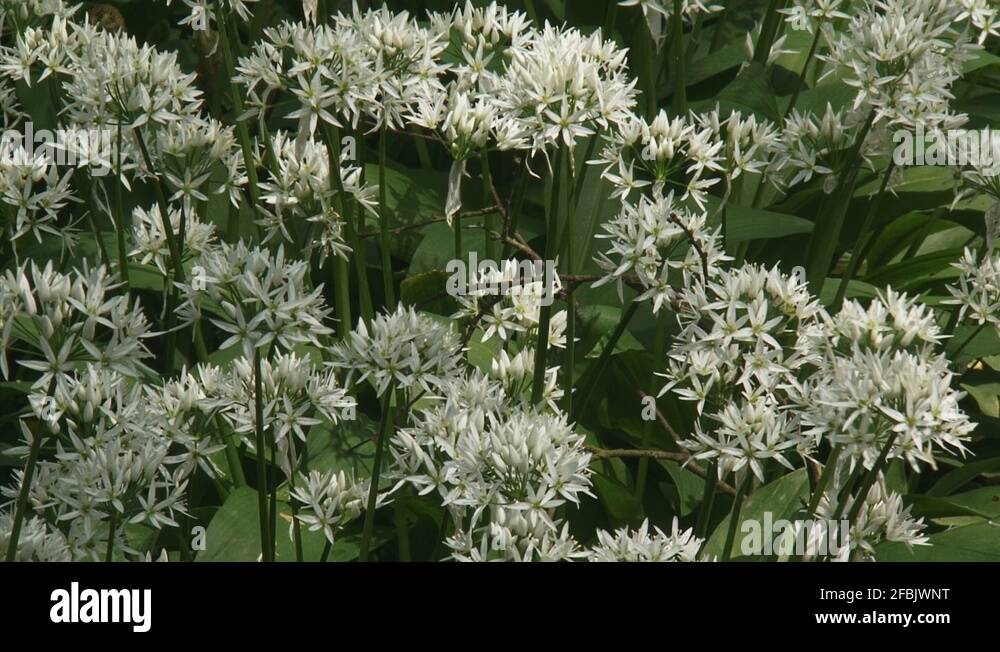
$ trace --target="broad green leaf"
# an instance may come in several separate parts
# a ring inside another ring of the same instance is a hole
[[[766,513],[770,514],[771,523],[788,517],[802,506],[808,498],[809,483],[805,469],[798,469],[756,490],[748,502],[744,504],[739,515],[740,523],[734,538],[732,554],[733,559],[742,556],[740,542],[744,534],[741,530],[746,522],[764,523]],[[709,558],[721,557],[728,532],[730,517],[726,516],[713,532],[703,548],[702,556]]]
[[[914,546],[911,551],[903,543],[885,542],[876,547],[876,558],[880,561],[1000,561],[1000,525],[987,522],[959,527],[929,536],[929,546]]]

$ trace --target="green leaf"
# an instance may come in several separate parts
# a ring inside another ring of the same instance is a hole
[[[981,411],[985,414],[995,418],[1000,417],[1000,382],[993,382],[975,385],[963,383],[961,387],[968,392],[971,397],[976,401]]]
[[[195,561],[257,561],[260,554],[260,543],[257,492],[246,486],[233,491],[211,520],[205,534],[206,549],[198,553]],[[294,545],[289,536],[290,510],[287,504],[279,501],[277,509],[276,561],[295,561]],[[309,532],[302,528],[303,560],[316,561],[320,559],[326,541],[321,532]],[[348,560],[357,556],[357,547],[349,539],[338,541],[332,546],[330,560]]]
[[[932,496],[946,496],[959,489],[980,475],[988,473],[1000,471],[1000,457],[978,460],[962,465],[947,474],[937,481],[926,494]]]
[[[641,503],[632,492],[619,481],[609,477],[599,472],[595,472],[592,477],[595,493],[612,522],[617,526],[637,524],[641,520],[643,511]]]
[[[928,536],[930,546],[914,546],[911,551],[903,543],[885,542],[876,547],[876,559],[882,561],[1000,561],[1000,525],[989,523],[975,523]]]
[[[813,223],[798,216],[729,204],[726,208],[726,234],[727,242],[733,243],[751,240],[780,238],[785,236],[812,232]]]
[[[770,513],[770,519],[772,523],[789,516],[801,507],[808,498],[808,479],[805,469],[798,469],[756,490],[748,502],[743,505],[739,516],[740,522],[733,545],[732,558],[743,556],[740,547],[742,524],[751,521],[763,524],[765,513]],[[702,551],[704,557],[721,557],[730,521],[728,514],[714,531]]]

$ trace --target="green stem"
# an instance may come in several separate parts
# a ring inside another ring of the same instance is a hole
[[[554,253],[558,251],[559,206],[561,190],[563,186],[563,170],[568,148],[564,144],[560,144],[557,150],[553,176],[549,182],[549,198],[547,209],[547,233],[545,247],[545,262],[552,260]],[[534,406],[541,402],[544,388],[549,338],[549,329],[552,311],[552,304],[541,306],[536,344],[531,401]]]
[[[22,523],[28,506],[28,501],[35,468],[40,449],[42,437],[40,433],[35,433],[29,449],[29,453],[22,478],[21,486],[16,500],[11,532],[6,553],[6,561],[10,562],[14,561],[17,551]],[[54,377],[47,395],[51,396],[54,389]]]
[[[223,8],[216,12],[219,22],[219,41],[222,48],[224,63],[229,84],[230,93],[236,116],[236,131],[243,156],[248,180],[248,190],[251,200],[251,207],[252,219],[256,220],[256,213],[257,207],[261,206],[259,191],[255,152],[246,122],[243,118],[244,107],[242,94],[236,84],[235,60],[230,39],[235,38],[233,31],[228,22],[227,13]],[[262,229],[257,225],[258,236]]]
[[[685,54],[683,46],[683,23],[682,0],[673,0],[672,35],[672,64],[670,72],[674,82],[674,94],[672,105],[675,115],[682,116],[686,115],[688,107],[687,101],[685,68],[686,68]]]
[[[749,488],[753,475],[751,471],[747,467],[745,478],[740,484],[737,490],[732,507],[727,534],[721,558],[722,561],[729,561],[731,557],[732,546],[734,541],[741,510],[743,499]]]
[[[379,146],[379,191],[380,243],[385,303],[387,309],[394,310],[396,306],[393,271],[391,255],[390,217],[387,205],[387,186],[386,175],[387,153],[387,125],[384,121],[380,131]]]
[[[255,443],[256,453],[258,512],[262,561],[269,562],[274,560],[270,546],[271,540],[269,525],[268,488],[263,417],[263,399],[261,363],[261,358],[259,349],[255,347],[253,354],[255,429]]]
[[[772,47],[776,37],[781,21],[781,15],[779,11],[785,5],[785,0],[770,0],[762,25],[761,31],[757,42],[755,46],[754,61],[763,65],[766,65]]]
[[[807,517],[812,517],[815,513],[829,483],[834,475],[839,457],[843,449],[842,445],[839,444],[832,447],[830,455],[813,491],[807,510]]]
[[[853,145],[846,158],[847,163],[841,179],[830,200],[824,202],[817,217],[807,252],[807,277],[811,291],[818,295],[832,264],[837,248],[847,209],[855,188],[860,166],[861,152],[865,141],[874,123],[876,112],[873,108],[858,134]]]
[[[656,374],[664,357],[666,332],[667,313],[664,309],[657,318],[653,350],[653,361],[650,372],[648,396],[656,397]],[[643,501],[647,480],[650,457],[643,457],[639,460],[635,492],[637,500]],[[655,413],[652,418],[644,422],[642,438],[642,448],[649,450],[656,421]]]
[[[230,473],[231,478],[236,488],[247,486],[247,483],[238,452],[231,436],[225,438],[225,454]]]
[[[876,215],[879,211],[895,166],[894,161],[890,161],[884,173],[879,191],[871,205],[859,232],[847,270],[840,280],[834,301],[831,307],[832,312],[838,310],[844,299],[849,284],[856,274],[863,260],[868,240],[872,237],[871,228]]]
[[[702,499],[698,517],[696,522],[695,531],[696,536],[700,538],[705,538],[711,515],[714,499],[717,481],[717,471],[718,467],[717,463],[714,459],[706,469],[705,480]]]
[[[867,472],[861,485],[857,492],[847,519],[849,526],[853,525],[866,499],[867,495],[887,460],[890,451],[896,440],[898,433],[893,432],[889,437],[882,449],[879,457],[871,469]]]
[[[390,385],[386,390],[382,400],[382,410],[380,427],[373,464],[372,475],[369,491],[360,547],[360,561],[365,562],[369,560],[378,492],[382,459],[387,440],[391,435],[393,424],[392,403],[393,389]]]
[[[493,198],[491,173],[489,161],[488,149],[484,147],[480,156],[481,165],[482,197],[483,207],[488,208],[494,205]],[[483,225],[486,257],[491,260],[496,260],[496,250],[497,242],[489,235],[496,232],[495,224],[496,216],[492,213],[487,213],[483,219]]]
[[[117,133],[115,167],[115,181],[113,195],[114,222],[116,227],[117,244],[120,275],[127,291],[130,285],[125,235],[125,222],[122,193],[123,185],[121,174],[121,156],[122,126],[120,122],[117,126]]]
[[[818,49],[822,36],[821,24],[817,24],[815,35],[799,76],[794,92],[784,115],[785,120],[790,116],[796,105],[802,91],[805,85],[805,79],[810,65]]]
[[[588,370],[588,381],[584,383],[574,401],[574,410],[570,419],[574,421],[579,417],[581,407],[588,405],[591,396],[604,372],[607,365],[619,340],[626,330],[629,323],[637,312],[640,303],[633,300],[622,314],[616,327],[598,358],[594,363],[592,371]]]
[[[110,511],[111,512],[110,517],[108,539],[107,537],[105,556],[105,562],[111,563],[113,556],[115,535],[117,527],[117,518],[113,506]]]

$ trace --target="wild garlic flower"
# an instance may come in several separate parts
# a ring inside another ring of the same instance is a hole
[[[844,109],[835,111],[829,103],[822,117],[810,112],[800,113],[796,108],[786,120],[781,135],[780,157],[776,168],[792,175],[786,186],[791,187],[801,182],[808,182],[815,176],[824,180],[823,190],[829,194],[836,186],[837,176],[850,162],[846,154],[858,136],[864,119],[858,112]],[[873,138],[868,137],[863,144],[861,154],[866,158],[875,153],[878,147]]]
[[[611,247],[594,258],[605,274],[594,286],[599,286],[612,281],[617,285],[619,297],[623,297],[623,287],[627,278],[634,275],[644,290],[637,300],[652,299],[654,312],[674,301],[681,285],[690,283],[693,276],[715,275],[721,263],[729,259],[722,250],[719,228],[709,229],[705,212],[690,210],[677,201],[672,192],[665,196],[641,196],[637,203],[624,202],[621,211],[608,222],[602,225],[603,232],[595,237],[609,241]]]
[[[498,65],[507,49],[520,43],[534,29],[524,12],[511,9],[494,1],[485,6],[474,6],[471,0],[467,0],[463,6],[457,6],[449,13],[430,13],[430,20],[437,30],[452,37],[452,45],[457,42],[460,54],[458,62],[451,65],[449,70],[458,78],[460,88],[490,89],[496,82]]]
[[[663,391],[671,390],[683,400],[696,402],[699,415],[708,407],[720,409],[717,397],[729,395],[731,389],[752,394],[758,389],[774,393],[808,358],[794,349],[800,329],[818,319],[822,310],[804,282],[796,277],[783,274],[776,267],[769,270],[756,264],[722,272],[718,279],[706,283],[696,278],[678,299],[677,314],[681,328],[667,357],[666,386]]]
[[[170,254],[166,232],[159,206],[155,204],[148,209],[137,207],[133,210],[133,238],[135,246],[128,256],[139,257],[139,263],[154,265],[164,277],[168,277],[168,270],[173,264]],[[180,234],[183,221],[184,241],[181,245],[181,255],[197,258],[214,248],[216,239],[214,224],[202,222],[196,211],[170,205],[168,220],[172,234]]]
[[[959,306],[959,321],[969,318],[979,324],[991,324],[1000,334],[1000,255],[991,251],[979,258],[972,250],[966,248],[960,261],[951,265],[962,272],[957,284],[951,284],[946,287],[953,298],[942,303]]]
[[[562,551],[559,557],[575,555],[575,544],[566,540],[555,510],[566,503],[578,504],[582,495],[590,495],[590,453],[585,450],[583,436],[574,432],[564,415],[534,412],[518,406],[497,383],[476,372],[469,376],[456,377],[442,388],[443,401],[417,414],[412,427],[398,430],[390,441],[394,462],[392,476],[415,487],[420,494],[436,493],[455,519],[458,532],[449,544],[458,558],[485,556],[496,553],[515,558],[546,556],[550,545]]]
[[[723,397],[723,407],[696,420],[693,436],[681,440],[680,444],[691,453],[692,459],[712,461],[717,464],[717,473],[720,480],[733,473],[740,477],[749,472],[761,482],[765,482],[765,464],[772,461],[789,470],[794,470],[801,459],[811,457],[813,450],[811,439],[803,436],[797,413],[785,409],[764,389],[744,393],[741,397]]]
[[[448,45],[448,31],[433,23],[428,27],[424,27],[406,11],[391,11],[385,5],[362,12],[355,3],[351,16],[337,15],[336,21],[358,34],[368,53],[374,60],[378,73],[375,78],[376,94],[373,101],[361,103],[361,109],[376,125],[400,128],[405,126],[404,117],[413,105],[420,87],[434,80],[445,71],[446,67],[439,59]]]
[[[69,62],[63,88],[66,120],[71,123],[115,130],[121,123],[127,130],[145,125],[162,126],[171,122],[196,115],[201,107],[200,93],[195,84],[195,73],[185,74],[177,63],[177,52],[159,50],[149,45],[139,45],[134,38],[122,32],[111,33],[87,24],[72,24],[74,45],[69,51]]]
[[[611,196],[629,199],[633,190],[649,187],[653,195],[676,194],[682,202],[691,199],[703,210],[709,188],[717,184],[723,172],[724,143],[717,137],[717,131],[708,126],[695,124],[682,117],[671,118],[662,110],[650,124],[635,114],[627,114],[605,138],[605,145],[598,159],[590,163],[603,165],[602,177],[616,187]]]
[[[40,243],[47,237],[53,237],[62,243],[63,249],[72,249],[76,241],[76,235],[71,225],[60,224],[59,219],[66,211],[69,205],[77,199],[71,184],[72,168],[62,172],[52,159],[52,152],[47,148],[39,148],[30,153],[25,148],[23,143],[5,140],[0,145],[0,216],[3,234],[9,242],[16,257],[18,249],[18,242],[27,236]]]
[[[325,472],[311,471],[308,476],[300,475],[295,487],[291,492],[291,498],[300,504],[297,519],[311,531],[322,531],[327,539],[332,545],[339,530],[348,523],[358,517],[365,509],[369,489],[368,482],[358,483],[342,470],[337,472],[331,470]]]
[[[332,350],[334,368],[347,370],[347,383],[361,383],[370,378],[380,396],[391,388],[409,390],[418,388],[431,394],[459,370],[462,350],[460,343],[449,324],[401,305],[392,313],[381,313],[367,326],[362,319],[348,337],[349,341],[338,343]]]
[[[967,41],[965,32],[960,32],[956,24],[961,7],[948,0],[869,0],[851,15],[850,24],[844,30],[835,30],[828,22],[824,27],[830,47],[829,52],[820,57],[833,65],[827,74],[846,69],[845,83],[858,89],[853,108],[876,111],[875,122],[885,120],[892,124],[914,127],[920,124],[930,133],[941,128],[939,124],[953,125],[956,119],[950,115],[951,86],[962,76],[962,63],[971,57],[978,46]]]
[[[956,22],[967,21],[972,25],[974,29],[980,31],[977,41],[982,46],[990,36],[1000,36],[1000,10],[989,0],[957,0],[957,4],[961,6],[961,11],[956,18]]]
[[[71,379],[72,370],[81,363],[92,362],[99,366],[136,378],[152,372],[142,361],[152,356],[143,341],[151,336],[150,325],[140,308],[138,299],[130,306],[128,295],[115,294],[118,286],[104,267],[85,268],[68,274],[56,272],[50,260],[43,269],[33,262],[7,271],[0,280],[0,367],[5,377],[10,377],[6,353],[16,343],[18,351],[15,364],[40,374],[33,382],[34,388],[44,387],[54,382],[57,387]]]
[[[652,534],[649,530],[649,522],[646,518],[637,529],[622,528],[612,533],[601,530],[597,531],[598,543],[591,550],[589,561],[596,562],[695,562],[704,540],[694,536],[693,528],[682,531],[679,526],[678,518],[674,517],[670,535],[666,534],[658,527],[654,527]]]
[[[544,562],[567,561],[586,558],[589,552],[582,549],[569,531],[569,524],[561,522],[554,526],[538,511],[526,512],[498,508],[493,509],[489,524],[474,532],[458,531],[445,541],[452,552],[451,557],[457,561],[470,562],[507,561],[512,562]]]
[[[308,359],[292,353],[278,355],[272,359],[261,360],[261,378],[264,427],[275,440],[279,465],[289,475],[297,468],[301,449],[294,440],[304,443],[312,427],[323,423],[336,424],[345,419],[356,406],[356,401],[341,387],[332,371],[324,371]],[[229,425],[252,446],[256,428],[253,362],[246,358],[237,358],[227,371],[210,366],[200,367],[197,372],[207,406],[218,412]]]
[[[13,47],[0,49],[0,73],[14,81],[22,81],[30,87],[33,83],[38,83],[50,77],[69,70],[68,56],[70,52],[78,42],[78,32],[68,29],[75,24],[65,17],[57,15],[52,20],[51,26],[27,27],[16,35]]]
[[[629,78],[625,51],[618,48],[614,41],[604,39],[599,30],[588,37],[575,28],[557,28],[547,24],[542,30],[533,31],[522,41],[513,45],[507,52],[510,59],[492,92],[496,99],[498,112],[509,120],[524,137],[525,147],[535,154],[562,144],[572,150],[578,139],[594,134],[599,129],[615,128],[633,118],[631,110],[635,103],[635,80]]]
[[[18,26],[23,27],[50,16],[56,16],[64,18],[69,18],[79,9],[79,5],[67,5],[64,0],[0,0],[0,23],[6,24],[13,23],[15,33]]]
[[[322,285],[310,289],[307,277],[308,267],[307,262],[286,260],[282,245],[274,254],[261,247],[250,249],[241,241],[234,246],[222,242],[217,249],[205,252],[200,258],[198,267],[180,287],[185,301],[177,312],[186,319],[192,321],[202,318],[203,311],[208,311],[212,323],[230,336],[220,346],[220,350],[240,344],[247,359],[252,358],[252,350],[274,344],[287,351],[300,344],[311,344],[317,348],[321,346],[319,338],[332,333],[332,329],[325,325],[331,312],[322,296]]]
[[[795,349],[800,330],[819,319],[822,309],[799,278],[782,274],[778,269],[749,265],[722,272],[718,278],[705,283],[697,277],[681,294],[676,308],[681,329],[669,351],[665,376],[667,382],[659,394],[670,392],[682,400],[695,403],[698,416],[692,436],[680,442],[698,459],[716,460],[720,477],[748,468],[763,482],[765,461],[772,459],[786,468],[795,468],[788,455],[808,456],[811,452],[811,442],[800,435],[797,415],[788,412],[785,387],[810,359]]]
[[[221,0],[217,2],[209,2],[209,0],[181,0],[181,2],[189,8],[190,14],[178,22],[179,25],[190,25],[196,29],[204,29],[218,22],[217,11],[221,9],[237,16],[240,20],[249,22],[251,18],[251,12],[248,3],[258,2],[255,0]],[[167,7],[171,5],[171,0],[166,0]]]
[[[483,263],[473,279],[461,279],[468,284],[460,290],[454,287],[460,310],[452,317],[474,319],[478,317],[483,327],[482,341],[487,341],[496,335],[502,341],[506,342],[516,337],[525,341],[534,341],[530,333],[538,326],[543,302],[554,298],[562,290],[562,284],[553,266],[546,266],[541,262],[505,259],[499,265]],[[565,339],[554,329],[557,315],[566,311],[556,311],[550,324],[551,343],[559,348],[565,346]],[[522,333],[529,334],[521,338]]]
[[[842,528],[843,521],[832,520],[838,506],[838,494],[849,474],[849,464],[844,463],[839,468],[834,480],[821,499],[817,509],[815,522],[821,526],[811,533],[818,540],[811,542],[809,553],[813,555],[820,550],[817,546],[819,537],[834,541],[838,549],[826,551],[834,561],[875,561],[875,546],[884,541],[903,543],[909,548],[918,545],[929,545],[928,538],[922,533],[925,527],[923,518],[916,519],[911,516],[911,506],[904,506],[902,496],[888,489],[884,475],[880,472],[858,511],[858,515],[846,534],[840,531],[830,533],[829,528]],[[840,511],[841,518],[845,518],[859,497],[855,494],[847,497],[844,507]]]
[[[277,131],[272,140],[273,165],[266,180],[260,181],[261,197],[267,207],[261,210],[257,222],[265,231],[265,242],[275,239],[294,241],[293,234],[318,231],[308,242],[306,252],[319,248],[321,265],[329,255],[345,257],[350,250],[345,241],[343,233],[345,216],[340,215],[337,209],[338,185],[331,179],[329,155],[326,145],[311,138],[302,143],[296,143],[285,131]],[[360,166],[353,166],[342,157],[340,172],[341,185],[351,202],[374,214],[378,186],[362,183]]]
[[[72,557],[64,535],[57,529],[49,524],[42,518],[35,516],[23,521],[15,554],[14,561],[62,562],[71,561]],[[6,550],[9,543],[13,525],[13,511],[3,509],[0,513],[0,549]]]
[[[765,119],[758,119],[753,113],[745,117],[738,111],[731,112],[728,117],[722,118],[718,107],[709,113],[693,114],[694,121],[702,128],[711,128],[715,140],[724,142],[719,162],[724,172],[724,177],[730,181],[737,179],[743,174],[760,174],[772,166],[772,161],[782,149],[781,132],[773,123]]]
[[[102,559],[110,536],[117,550],[135,554],[124,534],[127,524],[143,524],[159,529],[165,526],[177,527],[176,514],[186,512],[185,497],[191,467],[176,466],[183,456],[170,457],[170,438],[162,436],[166,425],[159,411],[151,408],[143,398],[143,385],[114,371],[89,365],[81,373],[70,376],[57,389],[55,397],[46,398],[58,407],[54,410],[45,402],[33,401],[34,405],[42,404],[55,438],[56,457],[38,460],[29,497],[32,511],[65,536],[73,559]],[[16,495],[23,477],[19,471],[12,486],[2,488],[6,496]],[[27,452],[28,441],[18,452]]]
[[[832,446],[841,445],[848,459],[870,469],[885,449],[889,459],[902,458],[918,473],[923,463],[935,469],[935,452],[942,450],[960,454],[975,425],[958,405],[964,394],[951,388],[954,375],[949,369],[949,361],[936,347],[942,336],[931,309],[909,297],[887,290],[865,308],[855,301],[846,301],[841,311],[833,317],[825,316],[821,325],[803,331],[799,349],[813,361],[815,368],[804,381],[790,390],[798,404],[805,435],[814,437],[817,442],[826,437]]]
[[[242,150],[237,144],[233,127],[223,125],[215,120],[191,116],[169,122],[164,128],[157,131],[155,143],[156,160],[154,164],[164,177],[168,186],[175,193],[168,199],[175,202],[181,200],[189,207],[200,202],[207,202],[211,195],[226,193],[235,208],[240,205],[242,188],[247,180]]]
[[[785,20],[795,31],[804,31],[814,35],[817,28],[832,21],[851,18],[848,14],[840,10],[844,4],[844,0],[793,0],[790,7],[778,10],[786,16]]]

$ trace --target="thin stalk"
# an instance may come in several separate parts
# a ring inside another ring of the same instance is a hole
[[[251,199],[254,222],[256,217],[255,211],[261,205],[259,191],[255,152],[246,122],[243,118],[244,108],[242,95],[235,81],[236,76],[235,63],[230,39],[234,38],[233,32],[228,20],[227,13],[223,8],[216,12],[219,22],[219,39],[222,49],[226,75],[229,80],[230,94],[236,116],[235,124],[238,138],[244,160],[248,181],[248,191]],[[262,231],[257,224],[258,234]]]
[[[340,175],[339,136],[331,125],[323,123],[323,136],[327,144],[329,176],[335,195],[336,208],[344,223],[345,231],[348,235],[348,243],[353,249],[357,244],[351,236],[352,230],[345,210],[343,181]],[[350,293],[350,272],[349,261],[340,255],[335,258],[335,268],[332,274],[335,292],[335,310],[338,321],[338,331],[341,338],[346,337],[352,328]]]
[[[865,141],[874,123],[876,113],[873,108],[859,132],[847,157],[847,163],[841,179],[830,201],[824,202],[817,217],[807,252],[807,277],[811,291],[818,295],[833,261],[849,202],[855,188],[860,165],[860,155]]]
[[[863,481],[857,492],[850,511],[847,517],[849,526],[853,524],[857,517],[864,503],[868,493],[886,462],[890,451],[896,440],[898,433],[893,432],[887,440],[881,452],[879,457],[875,463],[865,476]]]
[[[706,470],[705,481],[702,499],[698,517],[696,522],[695,531],[697,537],[701,538],[705,537],[711,516],[714,499],[717,480],[717,471],[718,467],[717,463],[714,459]]]
[[[848,267],[841,279],[831,309],[835,311],[839,309],[844,299],[849,284],[859,269],[864,257],[863,253],[867,247],[867,243],[871,236],[871,228],[876,215],[879,211],[895,166],[895,161],[890,161],[884,173],[878,194],[871,205],[859,232]]]
[[[560,144],[556,156],[554,175],[550,182],[550,195],[548,204],[547,225],[547,233],[545,247],[545,261],[552,260],[554,253],[558,251],[558,220],[561,192],[565,184],[563,171],[568,149],[564,144]],[[544,388],[549,338],[549,329],[552,311],[552,304],[541,306],[537,338],[531,399],[531,403],[536,405],[541,402]]]
[[[681,116],[686,115],[688,106],[687,101],[685,67],[686,69],[685,53],[683,45],[683,23],[682,0],[673,0],[672,37],[671,77],[674,83],[674,96],[672,100],[672,105],[675,115]]]
[[[22,523],[27,509],[29,496],[35,468],[39,453],[42,437],[40,433],[36,433],[30,446],[29,453],[22,478],[21,486],[16,500],[11,532],[6,553],[6,562],[13,562],[16,555]],[[51,395],[54,389],[54,377],[48,394]]]
[[[392,403],[393,389],[391,385],[386,391],[382,399],[382,406],[381,420],[374,460],[361,541],[360,546],[360,561],[365,562],[369,560],[380,477],[381,464],[387,439],[390,437],[393,425]]]
[[[753,475],[751,471],[747,468],[746,476],[739,486],[737,490],[731,510],[729,524],[726,538],[721,558],[722,562],[731,560],[731,552],[740,515],[743,500],[749,488]]]
[[[428,170],[432,169],[433,165],[427,145],[424,138],[418,137],[414,139],[419,161],[423,169]]]
[[[488,149],[484,147],[480,155],[481,167],[480,175],[482,183],[482,199],[484,208],[488,208],[494,205],[492,189],[492,182],[489,161]],[[496,215],[492,212],[484,215],[483,223],[486,257],[491,260],[495,260],[497,243],[494,239],[490,237],[490,233],[496,233]]]
[[[781,15],[779,11],[785,5],[785,0],[770,0],[762,25],[760,34],[755,46],[754,61],[763,65],[766,65],[773,44],[777,35],[778,29],[781,23]]]
[[[106,544],[105,558],[105,562],[111,563],[113,556],[115,535],[117,527],[117,518],[113,508],[112,508],[110,516],[109,528],[109,532]]]
[[[122,125],[119,121],[117,128],[117,133],[115,167],[115,181],[113,193],[113,207],[116,230],[120,275],[127,291],[130,285],[125,235],[125,223],[122,193],[123,184],[121,174],[121,157]]]
[[[602,376],[607,365],[619,340],[626,330],[629,323],[637,312],[640,303],[633,300],[622,314],[616,327],[598,358],[593,365],[593,372],[590,373],[588,382],[584,384],[574,402],[574,409],[570,420],[577,420],[581,407],[587,405],[600,377]]]
[[[656,397],[656,373],[662,360],[664,359],[667,314],[664,309],[657,319],[654,338],[653,355],[653,363],[651,367],[649,382],[648,396]],[[644,496],[648,474],[648,469],[650,460],[647,456],[639,459],[635,491],[637,499],[641,502]],[[649,449],[656,422],[655,417],[643,423],[642,448]]]
[[[232,437],[226,437],[224,451],[233,484],[236,488],[247,486],[247,482],[242,467],[238,452],[233,442]]]
[[[381,258],[383,277],[383,285],[386,307],[391,310],[395,309],[396,303],[391,255],[390,218],[387,206],[387,184],[386,179],[387,149],[387,125],[384,121],[380,131],[379,144],[379,210]]]
[[[843,449],[843,445],[837,444],[832,449],[830,455],[818,480],[815,487],[807,509],[807,517],[812,517],[815,513],[828,485],[832,478],[836,468],[839,457]]]
[[[512,238],[517,232],[519,218],[522,213],[526,188],[528,184],[528,163],[526,159],[514,189],[510,208],[508,214],[508,220],[505,226],[505,241],[502,250],[502,255],[504,259],[509,257],[513,247],[507,239]]]
[[[261,358],[259,349],[255,347],[253,355],[255,428],[255,446],[256,450],[258,513],[262,559],[266,562],[273,561],[273,556],[270,546],[271,542],[268,498],[267,468],[265,457],[265,443],[263,417],[263,395],[261,373]]]
[[[795,89],[783,118],[787,119],[794,109],[805,85],[805,79],[810,65],[818,49],[822,36],[821,24],[817,24],[816,29],[816,33],[813,40],[799,76]]]
[[[463,256],[462,255],[462,226],[460,216],[455,216],[453,220],[454,252],[454,258],[457,260],[462,260]]]

